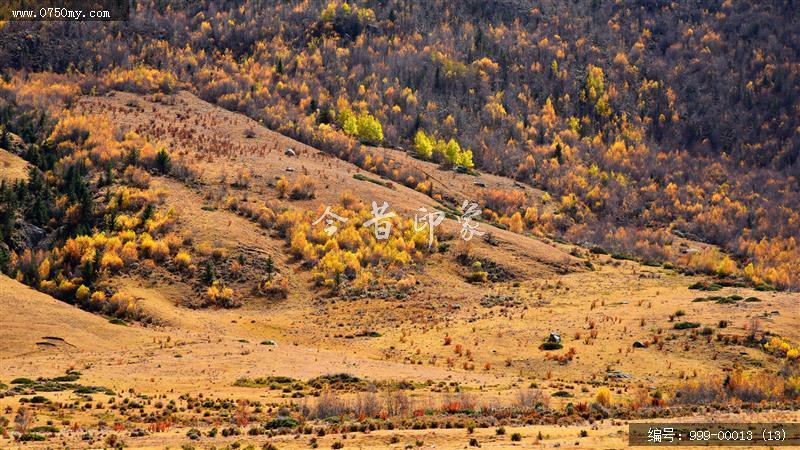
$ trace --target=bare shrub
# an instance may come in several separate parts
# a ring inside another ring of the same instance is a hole
[[[377,396],[371,392],[362,392],[364,393],[359,393],[354,402],[354,413],[360,418],[365,418],[376,417],[380,413],[381,407]]]
[[[411,411],[412,403],[410,399],[403,390],[390,390],[385,393],[386,411],[391,416],[405,416]]]
[[[15,427],[16,431],[21,434],[25,434],[30,427],[34,421],[34,413],[29,409],[23,406],[24,407],[20,407],[14,419]]]
[[[360,210],[363,206],[361,200],[356,197],[351,191],[346,191],[342,193],[340,198],[340,202],[343,208],[347,210]]]
[[[525,411],[531,410],[540,407],[549,408],[549,399],[540,389],[521,389],[517,394],[515,398],[514,406],[519,409]]]
[[[631,410],[636,411],[642,408],[647,406],[652,402],[648,390],[643,388],[640,388],[635,391],[632,396],[631,403]]]
[[[321,393],[314,408],[313,413],[314,417],[318,419],[324,419],[330,417],[339,416],[347,412],[347,407],[345,402],[341,397],[331,390],[323,390]]]
[[[503,403],[497,398],[491,398],[486,401],[480,406],[480,413],[483,415],[495,415],[495,416],[507,413],[507,409]]]
[[[237,402],[237,407],[234,416],[235,423],[240,427],[246,427],[249,423],[249,402],[245,399],[239,399]]]

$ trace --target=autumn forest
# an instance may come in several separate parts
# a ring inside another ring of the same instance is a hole
[[[798,45],[797,10],[790,1],[750,2],[661,2],[520,2],[498,0],[493,2],[392,1],[291,3],[263,1],[235,2],[140,2],[129,22],[101,24],[73,23],[5,24],[1,59],[4,70],[45,70],[82,75],[80,89],[85,93],[116,89],[158,93],[190,87],[202,98],[244,113],[281,132],[435,195],[424,175],[399,171],[391,161],[370,155],[372,145],[398,147],[421,157],[510,176],[548,191],[550,208],[534,207],[511,192],[494,194],[485,216],[535,233],[548,234],[649,260],[668,261],[698,270],[745,277],[755,283],[782,288],[799,288],[800,185],[798,170],[800,148],[797,58]],[[682,256],[673,243],[675,234],[719,245],[733,260],[718,253]],[[441,150],[432,152],[419,138],[441,142]],[[469,162],[458,161],[469,150]]]
[[[0,21],[0,446],[140,447],[223,448],[504,448],[622,448],[629,442],[628,422],[673,417],[739,421],[797,421],[800,402],[800,327],[796,326],[800,285],[800,5],[794,0],[424,0],[133,0],[127,21]]]

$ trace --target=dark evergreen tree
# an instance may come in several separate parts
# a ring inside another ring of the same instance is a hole
[[[271,255],[268,255],[268,258],[266,264],[267,278],[270,282],[272,280],[274,271],[274,263]]]
[[[157,152],[155,163],[157,171],[162,174],[169,174],[171,167],[171,159],[169,154],[166,150],[162,148]]]
[[[2,132],[0,132],[0,148],[8,150],[12,149],[11,148],[11,143],[9,133],[6,127],[4,125],[2,128]]]

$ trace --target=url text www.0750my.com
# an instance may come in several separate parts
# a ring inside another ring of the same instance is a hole
[[[130,9],[129,0],[0,0],[0,20],[17,21],[114,21],[127,20]]]
[[[61,20],[102,19],[110,19],[112,16],[111,11],[105,10],[92,10],[88,11],[74,10],[58,7],[44,7],[37,10],[12,10],[10,18],[20,20],[28,19],[33,20],[39,19],[46,20]]]

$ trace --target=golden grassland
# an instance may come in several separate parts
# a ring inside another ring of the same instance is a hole
[[[96,165],[123,158],[128,147],[140,148],[139,163],[127,166],[95,204],[95,210],[114,215],[109,229],[69,240],[48,253],[26,252],[12,261],[37,292],[8,277],[0,278],[0,384],[24,389],[0,399],[0,417],[7,418],[10,437],[21,405],[31,417],[28,426],[58,427],[46,441],[25,443],[28,449],[62,442],[74,447],[124,444],[138,448],[233,446],[270,442],[278,448],[333,447],[337,441],[347,448],[426,446],[463,449],[473,438],[485,448],[542,447],[624,448],[627,420],[663,414],[711,418],[797,420],[795,412],[776,412],[795,405],[796,379],[776,375],[797,359],[797,293],[756,290],[743,285],[713,287],[707,277],[685,275],[668,266],[655,267],[481,222],[488,237],[462,243],[456,220],[445,219],[431,252],[423,235],[411,232],[408,220],[419,207],[448,209],[447,203],[374,175],[266,129],[251,120],[203,102],[186,91],[159,98],[116,92],[105,96],[82,97],[52,132],[68,162],[79,158]],[[511,190],[515,183],[501,177],[481,176],[487,187],[475,185],[469,175],[440,171],[434,163],[396,158],[432,174],[449,197],[482,200],[484,189]],[[393,240],[381,245],[355,221],[367,216],[369,201],[387,201],[398,214]],[[334,241],[309,225],[328,204],[355,219]],[[101,390],[81,392],[79,388],[44,393],[12,381],[19,377],[53,379],[66,374],[81,386],[100,386]],[[156,169],[157,154],[163,147],[192,177],[165,176]],[[302,423],[300,427],[264,427],[283,416]],[[89,288],[84,267],[97,260],[98,278]],[[69,137],[75,129],[89,129],[88,139],[77,147]],[[561,334],[560,348],[542,348],[551,331]],[[328,375],[347,372],[358,379],[340,382]],[[690,396],[707,399],[700,408],[683,402]],[[95,315],[52,298],[78,302]],[[1,447],[23,445],[0,437]],[[65,205],[65,218],[80,215]],[[29,402],[39,394],[44,403]]]

